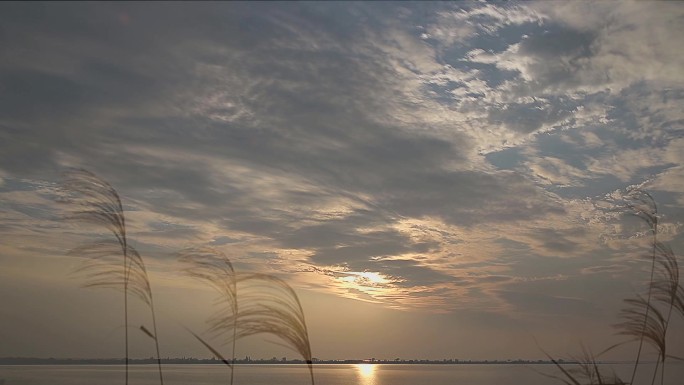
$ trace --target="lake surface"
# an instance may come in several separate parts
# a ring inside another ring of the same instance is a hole
[[[543,385],[562,384],[558,381],[548,378],[539,373],[559,374],[559,370],[552,365],[525,365],[521,364],[501,365],[403,365],[399,364],[385,365],[380,364],[332,365],[314,365],[315,384],[322,385],[517,385]],[[117,365],[59,365],[11,366],[0,366],[0,385],[4,379],[4,385],[124,385],[124,367]],[[234,385],[305,385],[311,383],[306,365],[236,365]],[[226,367],[219,365],[163,365],[165,385],[204,385],[229,383],[229,372]],[[130,369],[130,385],[154,385],[159,383],[157,369],[155,365],[132,365]],[[670,383],[674,384],[674,380],[684,378],[684,365],[668,365]],[[609,368],[602,365],[608,373],[612,368],[625,379],[630,369],[628,365],[613,365]]]

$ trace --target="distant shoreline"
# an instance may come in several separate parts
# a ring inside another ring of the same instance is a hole
[[[378,364],[389,365],[398,364],[409,365],[413,364],[432,365],[513,365],[517,364],[538,365],[555,364],[548,360],[467,360],[453,359],[431,360],[410,359],[378,360],[372,359],[320,360],[316,359],[311,363],[315,365],[322,364]],[[44,358],[17,357],[5,357],[0,359],[0,365],[124,365],[126,360],[114,358],[104,359]],[[239,365],[307,364],[301,359],[286,360],[280,359],[258,359],[245,358],[236,359],[235,363]],[[161,363],[169,365],[195,364],[214,365],[223,365],[222,361],[217,359],[185,358],[162,358]],[[144,359],[129,359],[129,365],[140,365],[157,364],[156,359],[152,358]],[[621,364],[626,363],[621,361],[605,361],[598,364]],[[576,364],[579,362],[559,360],[560,364]]]

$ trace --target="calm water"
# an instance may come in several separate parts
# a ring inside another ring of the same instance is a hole
[[[558,374],[557,370],[551,365],[371,365],[316,365],[314,369],[316,384],[321,385],[513,385],[542,385],[561,384],[561,382],[546,378],[538,372]],[[0,383],[4,379],[4,385],[122,385],[124,381],[123,366],[75,365],[73,366],[0,366]],[[305,385],[310,383],[307,366],[293,365],[237,365],[235,371],[235,385]],[[165,365],[164,370],[165,385],[194,385],[227,384],[229,374],[225,367],[217,365]],[[130,367],[130,385],[154,385],[159,383],[155,366],[135,365]],[[684,365],[673,365],[667,368],[671,371],[671,384],[676,379],[684,378]],[[628,367],[624,365],[616,365],[615,370],[627,377]]]

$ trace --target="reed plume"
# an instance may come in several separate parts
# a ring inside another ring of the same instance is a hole
[[[553,379],[561,381],[567,385],[628,385],[622,380],[614,372],[609,375],[603,374],[600,370],[597,361],[597,357],[592,353],[582,344],[582,357],[570,357],[575,366],[567,369],[557,360],[544,351],[544,353],[548,358],[560,371],[563,375],[555,375],[539,372],[540,374]]]
[[[668,332],[672,314],[674,310],[684,309],[684,293],[679,280],[679,267],[677,257],[669,246],[658,240],[658,211],[656,203],[649,193],[639,190],[633,190],[628,195],[628,201],[626,206],[631,214],[636,216],[646,223],[651,233],[651,239],[649,259],[651,263],[650,276],[646,295],[624,300],[626,305],[620,314],[623,321],[616,325],[618,333],[639,341],[639,346],[631,377],[630,383],[633,383],[640,362],[640,358],[643,345],[647,343],[655,348],[658,353],[658,357],[652,377],[651,384],[655,383],[659,367],[660,369],[661,385],[664,381],[665,375],[665,361],[668,356],[667,347]]]
[[[684,296],[682,296],[682,289],[679,278],[680,278],[678,260],[672,249],[667,244],[658,243],[657,248],[659,257],[658,260],[659,271],[657,275],[658,279],[653,282],[651,288],[655,301],[664,306],[666,310],[663,327],[664,326],[665,338],[670,327],[671,318],[673,311],[679,309],[684,301]],[[665,377],[665,361],[668,356],[665,343],[663,343],[663,348],[660,352],[660,359],[657,365],[661,366],[661,385]]]
[[[237,292],[235,272],[231,262],[223,253],[213,248],[207,247],[200,247],[198,248],[189,248],[184,250],[179,253],[179,258],[186,266],[183,270],[190,276],[205,282],[215,289],[219,293],[217,304],[221,306],[219,310],[220,314],[238,314]],[[230,380],[230,384],[233,385],[235,356],[235,345],[237,337],[237,318],[234,316],[232,325],[226,326],[232,329],[232,337],[229,339],[232,343],[232,358],[229,362],[215,349],[194,332],[188,330],[192,335],[216,356],[231,368]]]
[[[281,279],[271,275],[258,273],[237,274],[239,312],[235,314],[218,314],[209,320],[210,325],[212,330],[218,332],[230,332],[230,325],[237,325],[236,339],[259,334],[269,334],[279,338],[282,342],[277,344],[293,350],[300,354],[306,362],[309,370],[312,385],[314,384],[311,348],[303,309],[296,293],[291,286]]]
[[[641,361],[641,354],[645,343],[651,346],[659,353],[650,383],[654,385],[660,368],[660,383],[664,385],[666,358],[676,358],[668,354],[668,333],[673,312],[677,312],[684,317],[684,287],[681,286],[678,259],[670,246],[658,240],[658,227],[659,221],[657,204],[649,193],[636,188],[628,193],[624,207],[627,214],[635,216],[644,222],[648,227],[650,238],[648,259],[650,263],[650,274],[646,294],[624,300],[625,306],[620,313],[621,322],[615,325],[618,335],[628,336],[628,340],[614,345],[604,350],[604,353],[628,342],[635,341],[639,342],[629,384],[633,384]],[[578,378],[584,377],[593,385],[597,380],[599,384],[606,383],[600,374],[593,358],[579,362],[580,370],[575,372],[562,368],[558,362],[549,357],[563,373],[563,377],[551,376],[568,384],[580,385]]]
[[[643,341],[651,345],[656,348],[659,354],[659,363],[661,358],[666,350],[666,338],[667,326],[665,317],[659,308],[642,296],[638,296],[635,298],[625,299],[626,306],[621,312],[622,322],[615,326],[619,329],[618,334],[627,336],[639,341]]]
[[[207,283],[219,293],[219,310],[208,319],[209,330],[220,335],[224,335],[233,346],[233,361],[235,356],[235,343],[238,339],[259,334],[269,334],[278,338],[283,342],[278,344],[293,350],[300,354],[306,361],[309,371],[312,385],[314,384],[311,348],[303,310],[296,292],[283,280],[268,274],[254,273],[236,273],[228,258],[222,253],[210,248],[187,249],[180,253],[180,260],[188,266],[183,270],[191,276]],[[217,351],[197,335],[191,332],[201,343],[216,355]],[[231,369],[231,385],[233,378]]]
[[[640,332],[632,334],[639,341],[639,345],[631,376],[629,383],[633,383],[639,365],[644,342],[646,338],[647,329],[652,321],[648,319],[653,308],[651,304],[652,292],[656,263],[656,254],[658,241],[657,237],[658,233],[658,209],[654,199],[648,192],[638,189],[633,189],[628,193],[626,204],[627,213],[640,219],[646,223],[651,233],[652,241],[650,258],[651,264],[648,292],[645,301],[628,302],[629,307],[642,306],[641,313],[642,318],[641,323]],[[630,328],[639,327],[633,323],[637,320],[631,318],[637,315],[630,310],[623,314],[629,318],[626,324],[621,327],[626,331]],[[631,330],[636,332],[637,329]]]
[[[665,361],[668,356],[667,351],[667,335],[673,311],[681,309],[684,302],[684,292],[679,281],[679,269],[677,257],[669,246],[660,242],[655,243],[655,262],[652,280],[649,285],[649,292],[653,298],[651,302],[639,296],[635,299],[626,299],[627,308],[623,309],[621,314],[624,321],[617,325],[620,334],[630,336],[634,339],[644,340],[657,349],[658,357],[652,378],[653,385],[659,367],[661,371],[661,384],[665,377]]]
[[[128,295],[132,294],[147,304],[151,311],[153,326],[152,333],[141,325],[141,330],[155,342],[160,383],[163,385],[163,379],[153,297],[144,261],[138,252],[128,243],[125,219],[122,203],[119,194],[111,185],[91,172],[81,169],[72,169],[64,173],[63,189],[66,194],[64,202],[69,203],[72,210],[68,218],[102,227],[110,232],[116,239],[99,241],[82,245],[71,250],[68,254],[85,258],[84,264],[75,270],[74,274],[85,280],[84,287],[117,289],[123,291],[125,342],[125,383],[128,384],[129,374]]]

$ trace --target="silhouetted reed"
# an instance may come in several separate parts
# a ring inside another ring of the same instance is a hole
[[[217,304],[221,307],[218,314],[238,314],[237,292],[235,272],[231,262],[224,254],[215,249],[207,247],[200,248],[189,248],[182,251],[179,254],[180,261],[185,264],[184,271],[189,275],[195,278],[203,281],[213,287],[219,293]],[[235,354],[235,345],[237,338],[237,318],[233,318],[233,323],[228,327],[232,328],[232,335],[230,339],[232,343],[232,357],[229,364],[226,359],[221,356],[219,352],[195,333],[188,329],[188,331],[216,356],[229,366],[231,371],[230,380],[230,384],[233,385]],[[216,317],[220,317],[217,313]]]
[[[638,295],[624,300],[625,306],[619,314],[621,321],[615,325],[617,334],[628,337],[627,341],[621,342],[605,349],[602,354],[634,340],[639,342],[629,382],[624,384],[633,384],[640,366],[643,348],[646,344],[654,348],[659,355],[651,377],[651,385],[655,384],[660,369],[660,383],[664,385],[666,360],[673,357],[668,354],[668,338],[672,315],[676,311],[684,318],[684,289],[679,280],[680,274],[677,256],[668,245],[658,241],[658,210],[656,202],[648,192],[636,189],[627,194],[625,206],[626,214],[636,216],[646,224],[651,235],[649,245],[650,251],[647,258],[650,263],[650,275],[645,295]],[[607,384],[602,380],[593,356],[590,361],[594,365],[584,365],[592,370],[590,377],[585,370],[583,377],[591,384]],[[568,384],[581,385],[576,375],[565,369],[554,360],[555,365],[560,368],[565,377],[561,380]]]
[[[84,280],[84,287],[113,289],[122,291],[124,299],[125,359],[125,383],[128,384],[129,374],[128,297],[131,293],[150,307],[153,324],[153,332],[141,325],[141,330],[155,342],[160,383],[163,385],[163,379],[153,297],[144,261],[138,252],[128,243],[124,213],[120,197],[112,186],[89,171],[80,169],[73,169],[64,173],[63,189],[65,193],[63,201],[69,204],[72,210],[67,218],[103,227],[114,235],[115,240],[102,240],[81,245],[71,250],[68,254],[84,258],[84,263],[74,271],[74,274]]]
[[[640,296],[625,300],[626,306],[621,313],[622,322],[616,325],[620,334],[628,336],[639,341],[639,348],[635,361],[630,382],[633,383],[640,361],[640,355],[642,347],[645,342],[654,347],[658,353],[658,357],[650,383],[654,385],[660,367],[661,385],[665,378],[665,366],[668,356],[667,343],[671,317],[674,310],[678,310],[684,301],[684,293],[679,280],[679,267],[677,257],[670,247],[658,240],[658,211],[657,206],[651,195],[641,190],[634,190],[629,193],[627,206],[631,213],[644,221],[652,234],[649,257],[651,264],[650,275],[646,297]]]
[[[547,354],[547,356],[557,368],[561,371],[562,375],[553,375],[540,372],[544,376],[561,381],[568,385],[627,385],[627,383],[620,379],[614,372],[609,375],[603,374],[599,369],[596,358],[592,353],[583,346],[582,349],[583,354],[582,357],[570,357],[575,364],[573,368],[566,368],[554,358]]]
[[[647,335],[647,328],[654,326],[654,321],[650,319],[651,312],[653,308],[651,301],[656,262],[656,251],[658,242],[657,238],[658,234],[658,210],[654,199],[648,192],[638,189],[633,189],[628,194],[626,202],[627,213],[635,216],[645,222],[649,228],[652,238],[651,247],[652,251],[650,256],[651,264],[648,292],[645,301],[630,302],[626,301],[629,306],[623,314],[629,318],[623,327],[622,334],[630,335],[627,331],[636,332],[631,334],[639,339],[639,345],[630,381],[630,384],[633,383],[640,361],[643,345]],[[636,311],[635,306],[642,306],[641,312],[643,317],[641,324],[641,331],[637,331],[634,327],[638,327],[631,318],[637,315],[632,311]]]
[[[235,273],[229,260],[221,253],[213,249],[205,248],[201,249],[190,249],[181,253],[180,260],[190,265],[185,270],[189,275],[209,283],[220,295],[218,303],[220,307],[217,312],[208,319],[209,331],[225,336],[233,345],[233,357],[235,357],[235,343],[238,339],[259,334],[269,334],[279,338],[282,342],[277,344],[296,351],[305,359],[309,370],[311,383],[314,384],[311,348],[303,310],[297,294],[285,281],[272,275],[257,273]],[[211,352],[217,354],[216,350],[192,332]],[[231,385],[233,378],[231,369]]]
[[[659,367],[661,371],[661,384],[665,379],[665,361],[668,356],[667,345],[668,332],[673,311],[679,309],[684,301],[683,290],[679,280],[679,268],[676,256],[669,246],[657,241],[654,250],[655,262],[653,270],[652,279],[649,283],[649,293],[651,297],[651,301],[641,296],[625,300],[626,306],[621,313],[622,322],[617,325],[620,334],[632,337],[633,340],[645,341],[656,349],[658,353],[658,357],[652,378],[653,385]]]
[[[238,298],[239,310],[237,314],[218,315],[210,320],[211,329],[218,332],[229,331],[228,325],[237,324],[237,339],[258,334],[270,334],[281,339],[284,343],[279,345],[292,349],[301,355],[307,363],[312,384],[314,383],[311,348],[303,310],[297,294],[286,282],[274,276],[257,273],[237,274],[239,294]]]

